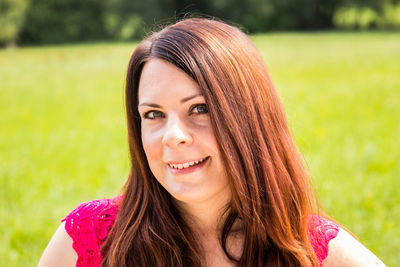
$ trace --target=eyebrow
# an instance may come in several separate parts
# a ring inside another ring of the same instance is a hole
[[[197,97],[201,96],[203,95],[199,93],[194,95],[181,99],[180,103],[184,103],[188,101]]]
[[[190,96],[184,98],[180,100],[180,104],[181,102],[182,104],[188,101],[197,97],[204,96],[200,93]],[[147,106],[157,108],[161,108],[161,106],[157,104],[153,103],[145,102],[138,104],[138,107],[143,106]]]

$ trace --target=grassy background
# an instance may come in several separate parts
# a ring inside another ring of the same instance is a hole
[[[81,202],[116,195],[123,184],[128,171],[128,159],[123,98],[124,77],[129,56],[136,44],[96,44],[0,50],[0,251],[1,266],[35,266],[42,252],[58,225],[60,219]],[[252,37],[265,59],[275,83],[282,97],[295,138],[307,162],[318,195],[325,211],[348,228],[389,266],[400,264],[400,227],[400,198],[399,189],[400,157],[400,35],[393,33],[325,33],[303,34],[281,34],[257,35]]]

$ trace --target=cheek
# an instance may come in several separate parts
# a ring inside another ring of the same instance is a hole
[[[210,150],[211,150],[213,155],[218,156],[220,153],[219,147],[214,133],[212,128],[210,127],[202,133],[201,137],[202,141],[208,145]]]
[[[142,140],[143,148],[145,152],[148,162],[151,168],[154,164],[156,159],[160,159],[161,158],[161,154],[160,143],[158,140],[157,135],[156,137],[154,133],[147,132],[149,131],[142,130],[142,137],[141,135]]]
[[[214,133],[212,129],[208,130],[206,135],[203,136],[207,138],[203,138],[203,139],[208,146],[208,150],[211,151],[212,156],[214,157],[216,170],[214,170],[220,173],[221,174],[222,172],[225,176],[226,170],[226,169],[223,163],[222,158],[221,152],[217,141]]]
[[[156,179],[157,180],[161,183],[162,183],[162,177],[164,177],[165,173],[165,171],[160,161],[161,155],[160,150],[157,145],[151,137],[147,136],[146,138],[142,138],[143,146],[146,156],[149,167],[152,173]]]

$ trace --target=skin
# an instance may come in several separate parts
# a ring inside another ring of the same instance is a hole
[[[344,266],[348,267],[377,266],[387,266],[369,250],[352,236],[347,232],[343,229],[341,227],[337,236],[329,242],[329,249],[327,258],[323,262],[323,267],[337,267]]]
[[[218,236],[221,215],[221,211],[230,200],[230,193],[227,176],[209,118],[203,97],[197,84],[185,73],[168,62],[158,59],[152,59],[144,65],[139,85],[139,110],[142,120],[142,141],[149,165],[158,182],[175,198],[177,204],[186,218],[192,225],[192,229],[196,229],[196,233],[202,246],[205,266],[234,266],[227,258],[219,245]],[[344,230],[340,229],[337,237],[330,241],[328,257],[323,262],[323,267],[331,267],[335,266],[352,267],[385,266],[375,255]],[[38,265],[39,267],[58,266],[56,267],[76,266],[77,255],[72,247],[72,240],[66,232],[64,223],[62,223],[47,246]],[[181,163],[200,159],[208,157],[203,166],[189,173],[178,174],[167,163]],[[228,249],[240,256],[243,238],[239,235],[228,240]]]
[[[65,229],[65,223],[63,222],[58,228],[44,251],[42,256],[38,264],[38,267],[51,267],[55,266],[60,267],[71,267],[75,266],[78,258],[77,254],[72,246],[73,242],[72,238],[68,234]]]
[[[214,227],[218,211],[229,202],[230,194],[227,175],[223,164],[218,146],[213,130],[205,101],[197,84],[185,73],[168,62],[158,59],[152,59],[144,65],[139,85],[139,102],[138,109],[141,116],[142,142],[151,171],[159,182],[176,200],[178,204],[186,213],[196,217],[195,221],[202,221],[201,226],[210,221]],[[188,173],[178,173],[169,163],[184,163],[207,158],[204,165]]]
[[[192,225],[192,229],[196,229],[198,237],[203,246],[205,254],[211,256],[205,261],[228,265],[229,262],[219,245],[217,236],[219,222],[223,208],[228,204],[231,195],[228,183],[228,179],[213,130],[205,101],[196,82],[185,73],[170,63],[159,59],[151,59],[143,68],[139,84],[139,101],[138,109],[141,116],[142,142],[151,171],[162,186],[173,196],[185,217]],[[207,158],[204,165],[198,168],[192,167],[186,170],[193,169],[190,173],[178,173],[170,164],[187,162]]]

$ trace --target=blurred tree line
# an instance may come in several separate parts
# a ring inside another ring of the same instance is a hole
[[[189,13],[205,14],[213,16],[242,25],[251,33],[278,30],[313,30],[337,28],[352,29],[400,29],[400,0],[196,0],[99,0],[0,0],[0,45],[35,44],[74,42],[94,40],[128,40],[140,38],[155,25],[180,18]]]

